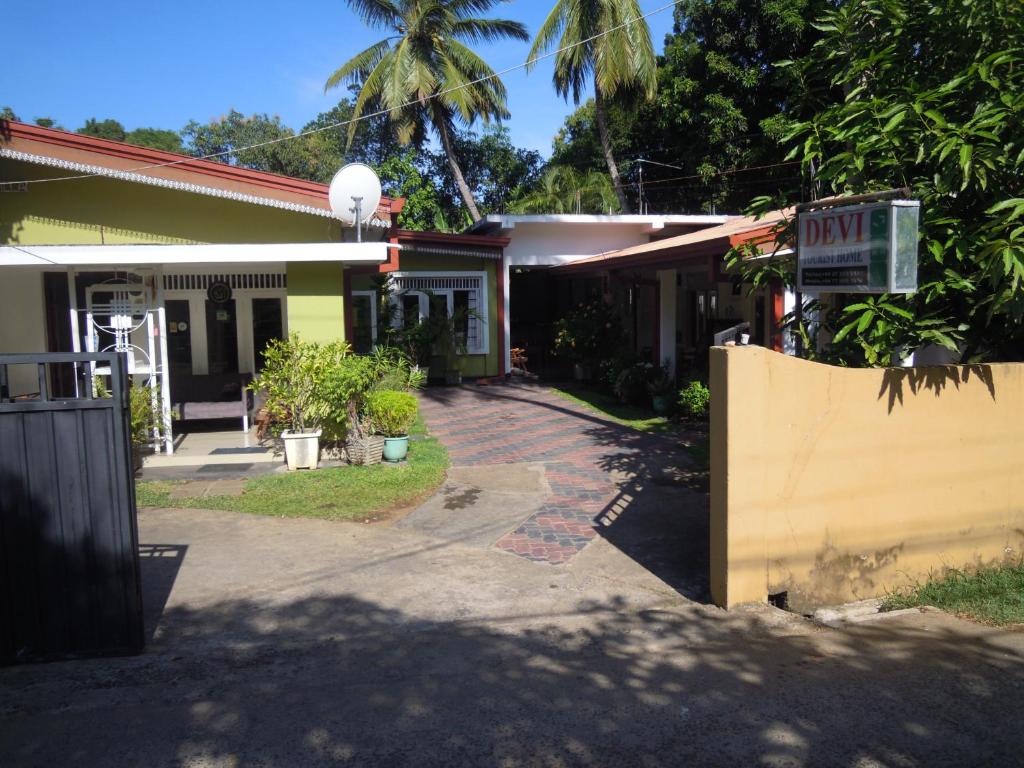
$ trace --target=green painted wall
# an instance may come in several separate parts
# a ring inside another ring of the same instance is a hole
[[[314,342],[327,342],[345,339],[344,304],[344,284],[345,274],[343,268],[337,264],[303,263],[289,263],[287,267],[288,292],[287,303],[288,333],[298,333],[303,340]]]
[[[27,191],[3,192],[0,201],[0,244],[42,245],[57,244],[183,243],[210,243],[339,242],[341,238],[339,222],[323,217],[101,177],[91,177],[78,180],[30,185]],[[66,171],[0,158],[0,181],[68,175]]]
[[[433,271],[463,271],[486,272],[486,288],[488,308],[487,320],[488,350],[487,355],[467,355],[463,357],[462,374],[468,377],[498,376],[500,355],[497,292],[497,261],[471,257],[451,257],[406,253],[400,255],[400,272]],[[371,290],[373,286],[373,277],[369,275],[358,275],[353,277],[352,290]]]

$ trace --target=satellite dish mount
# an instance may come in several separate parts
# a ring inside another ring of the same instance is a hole
[[[362,242],[362,224],[374,214],[380,202],[382,192],[379,178],[370,167],[362,163],[350,163],[341,168],[332,179],[329,190],[329,202],[334,215],[345,224],[356,227],[357,242]]]

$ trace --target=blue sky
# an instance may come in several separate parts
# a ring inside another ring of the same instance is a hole
[[[337,102],[342,92],[323,93],[323,82],[338,65],[385,34],[365,28],[341,0],[307,0],[290,4],[263,0],[183,0],[173,3],[39,1],[32,3],[10,3],[3,11],[3,25],[19,34],[6,36],[5,63],[0,69],[0,106],[10,105],[24,121],[47,115],[73,131],[90,117],[119,119],[129,130],[138,127],[181,128],[191,119],[207,121],[234,108],[245,113],[263,112],[280,115],[286,124],[296,129]],[[551,85],[550,59],[528,76],[520,70],[505,76],[512,118],[507,123],[515,143],[549,154],[551,139],[572,107],[556,96]],[[496,14],[524,22],[533,36],[554,0],[517,0],[498,7]],[[529,44],[506,43],[477,47],[496,71],[524,61]],[[671,30],[672,14],[670,8],[649,19],[656,50],[661,52],[665,34]],[[666,4],[669,0],[639,0],[644,13]]]

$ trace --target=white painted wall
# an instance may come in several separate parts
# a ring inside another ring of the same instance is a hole
[[[47,351],[44,306],[42,270],[9,268],[0,271],[0,353],[43,353]],[[11,366],[9,370],[9,381],[12,396],[38,392],[37,370],[31,366]]]
[[[660,295],[660,316],[659,320],[660,336],[660,364],[667,364],[670,376],[675,377],[677,368],[676,353],[677,283],[677,271],[673,269],[657,271]]]
[[[504,250],[506,263],[512,266],[550,266],[562,264],[601,253],[648,242],[650,238],[651,229],[649,224],[571,223],[530,223],[522,222],[504,234],[510,238],[510,243]]]

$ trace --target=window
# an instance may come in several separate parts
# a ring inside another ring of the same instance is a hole
[[[353,350],[357,353],[363,354],[371,352],[377,340],[377,295],[375,291],[352,291],[353,338],[352,342]]]
[[[486,284],[486,272],[432,272],[428,273],[395,273],[392,277],[392,302],[396,304],[395,325],[411,324],[440,313],[452,315],[459,310],[465,310],[462,332],[465,336],[468,354],[486,354],[488,350]]]

